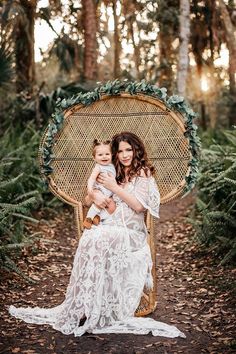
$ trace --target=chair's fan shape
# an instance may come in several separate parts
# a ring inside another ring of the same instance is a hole
[[[189,139],[183,134],[186,132],[183,116],[169,109],[158,99],[143,95],[131,95],[127,93],[122,93],[118,96],[102,96],[101,99],[87,106],[79,104],[64,111],[64,117],[63,126],[54,137],[54,142],[52,150],[53,157],[50,165],[53,171],[50,176],[50,184],[53,189],[57,188],[71,199],[78,201],[83,200],[86,190],[86,184],[94,163],[92,159],[92,152],[91,147],[94,139],[103,140],[111,139],[113,135],[123,131],[131,131],[140,137],[145,144],[149,157],[156,169],[156,179],[161,195],[161,202],[165,203],[181,194],[186,186],[186,181],[185,177],[189,175],[190,170],[189,163],[192,157],[189,145]],[[47,143],[48,133],[48,128],[41,143],[41,152]]]

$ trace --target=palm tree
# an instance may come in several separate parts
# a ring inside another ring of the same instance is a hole
[[[11,46],[11,51],[14,52],[15,61],[16,91],[19,92],[25,90],[32,92],[35,79],[34,43],[34,31],[35,19],[37,0],[24,0],[14,1],[7,0],[3,1],[1,17],[1,35],[5,42],[10,42]]]
[[[229,74],[230,88],[230,92],[232,100],[231,108],[229,114],[229,123],[230,127],[236,124],[236,117],[235,113],[236,105],[236,82],[235,78],[236,66],[236,43],[235,36],[234,31],[235,33],[235,28],[231,19],[227,8],[226,5],[223,0],[219,0],[218,4],[221,11],[221,14],[223,21],[225,29],[226,36],[226,40],[229,52]]]
[[[93,81],[97,79],[97,73],[98,75],[97,66],[98,47],[97,40],[97,27],[96,4],[95,0],[82,0],[83,12],[83,17],[84,39],[84,50],[83,71],[84,81]]]
[[[190,31],[190,5],[189,0],[180,0],[180,34],[179,57],[179,62],[177,76],[177,89],[179,94],[183,96],[185,95],[187,75],[188,73],[189,59],[188,54],[188,50]]]
[[[120,39],[119,22],[119,18],[117,15],[117,2],[116,0],[112,0],[113,13],[114,19],[114,78],[119,78],[121,69],[120,66],[120,60],[121,46]]]
[[[156,18],[159,23],[159,33],[158,37],[159,53],[160,63],[158,71],[159,71],[159,77],[158,82],[159,86],[163,86],[167,88],[169,92],[173,92],[174,74],[173,67],[176,63],[176,57],[173,45],[174,39],[178,38],[179,26],[179,0],[158,0],[158,9],[157,13]]]

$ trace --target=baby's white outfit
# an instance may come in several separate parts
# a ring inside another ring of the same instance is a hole
[[[94,204],[92,204],[88,211],[87,215],[87,219],[88,218],[94,219],[95,215],[99,215],[101,219],[102,220],[103,220],[110,216],[106,209],[100,209]],[[115,168],[113,164],[106,165],[102,165],[97,163],[96,165],[99,166],[100,172],[101,173],[111,173],[115,178],[116,176],[116,172]],[[93,189],[97,189],[100,190],[106,197],[110,197],[114,194],[110,190],[106,188],[101,184],[97,182],[96,181],[93,187],[95,188]]]
[[[99,165],[100,173],[111,173],[115,178],[116,176],[116,172],[115,168],[113,164],[105,165],[103,165],[97,164],[98,167]],[[105,188],[102,184],[96,182],[95,181],[94,188],[100,190],[105,196],[109,197],[113,195],[113,194],[109,189]]]

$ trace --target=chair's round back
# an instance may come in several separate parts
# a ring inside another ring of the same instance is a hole
[[[135,133],[144,143],[149,157],[156,170],[156,179],[161,195],[161,203],[165,203],[181,194],[186,184],[185,178],[189,173],[189,163],[191,156],[188,139],[184,134],[185,130],[184,119],[182,115],[171,110],[160,100],[143,94],[136,94],[122,93],[117,96],[104,95],[98,100],[87,106],[80,104],[72,106],[64,111],[64,121],[62,127],[55,137],[52,150],[53,156],[51,164],[53,171],[50,176],[49,183],[51,190],[65,201],[82,201],[86,192],[86,185],[94,164],[92,156],[92,143],[95,138],[101,141],[110,139],[116,134],[123,131],[129,131]],[[47,128],[42,139],[40,152],[44,148],[47,141]],[[42,153],[39,157],[42,165]]]

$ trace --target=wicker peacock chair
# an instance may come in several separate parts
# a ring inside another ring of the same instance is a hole
[[[140,137],[145,144],[149,157],[156,169],[156,180],[160,191],[162,204],[166,203],[182,194],[193,186],[197,171],[197,164],[198,140],[195,133],[196,126],[192,124],[194,113],[189,109],[181,98],[174,96],[167,98],[164,89],[159,89],[148,84],[140,83],[120,83],[117,81],[111,82],[86,94],[81,94],[68,100],[60,101],[50,124],[43,134],[39,151],[39,158],[42,175],[47,180],[50,191],[59,198],[74,208],[76,224],[79,238],[83,229],[82,223],[86,213],[86,208],[83,203],[86,192],[86,184],[94,164],[91,154],[91,148],[94,138],[105,140],[122,131],[131,131]],[[154,266],[153,267],[154,289],[148,293],[145,288],[140,304],[136,311],[136,316],[142,316],[154,311],[156,304],[156,257],[154,237],[154,218],[147,212],[146,219],[148,234],[148,241],[150,246]]]

